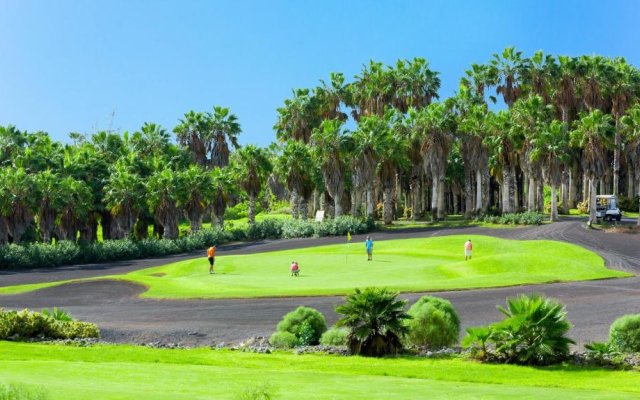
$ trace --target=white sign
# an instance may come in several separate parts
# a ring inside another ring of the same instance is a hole
[[[322,210],[318,210],[316,213],[315,217],[315,221],[318,222],[323,222],[324,217],[324,213],[326,213]]]

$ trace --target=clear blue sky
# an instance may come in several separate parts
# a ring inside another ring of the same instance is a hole
[[[640,1],[513,1],[276,1],[126,1],[0,0],[0,125],[12,124],[25,131],[47,130],[55,139],[67,141],[69,131],[92,133],[101,129],[136,131],[145,121],[160,123],[170,131],[187,110],[210,111],[213,105],[229,106],[239,118],[243,129],[241,143],[267,144],[275,139],[276,110],[291,93],[292,88],[314,86],[332,71],[344,72],[351,79],[370,58],[392,64],[398,58],[425,57],[434,70],[440,71],[443,84],[440,93],[443,98],[452,94],[463,71],[473,62],[486,62],[492,54],[512,44],[527,54],[539,49],[552,54],[625,56],[629,62],[640,66]]]

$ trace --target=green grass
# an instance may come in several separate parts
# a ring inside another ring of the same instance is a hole
[[[373,359],[319,355],[295,355],[288,353],[260,354],[207,349],[171,350],[119,345],[103,345],[88,347],[0,342],[0,380],[21,385],[45,387],[51,399],[193,399],[234,399],[246,389],[266,384],[275,399],[396,399],[441,398],[538,399],[630,399],[640,397],[640,375],[633,371],[613,371],[566,366],[539,368],[481,364],[456,358],[436,360],[412,358]]]
[[[516,241],[476,235],[456,235],[439,237],[401,240],[379,241],[374,244],[374,261],[367,262],[363,243],[353,243],[247,255],[225,256],[222,251],[216,259],[216,275],[208,275],[208,262],[204,257],[136,271],[123,275],[111,275],[100,279],[116,279],[139,283],[149,288],[142,297],[163,298],[238,298],[290,296],[340,295],[350,293],[355,287],[382,286],[401,291],[424,291],[494,287],[561,281],[584,280],[630,276],[629,274],[605,268],[603,259],[596,254],[578,246],[555,241]],[[62,282],[0,288],[0,294],[17,293],[62,283]],[[463,259],[463,244],[469,237],[474,242],[474,258],[468,262]],[[301,268],[301,277],[290,277],[289,266],[292,260],[298,261]]]

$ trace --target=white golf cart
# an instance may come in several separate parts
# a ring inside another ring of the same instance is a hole
[[[620,221],[622,217],[622,211],[618,208],[617,199],[615,195],[596,195],[596,219],[602,219],[605,221],[614,221],[612,220]]]

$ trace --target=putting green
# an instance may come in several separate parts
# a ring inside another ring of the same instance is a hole
[[[208,275],[208,261],[204,257],[141,270],[122,275],[105,276],[99,279],[115,279],[139,283],[149,288],[142,297],[163,298],[236,298],[290,296],[339,295],[351,293],[355,287],[382,286],[401,291],[427,291],[494,287],[562,281],[585,280],[631,276],[623,272],[607,269],[602,258],[596,254],[576,245],[552,241],[517,241],[477,235],[465,236],[456,235],[430,238],[380,241],[375,242],[373,262],[367,261],[363,243],[353,243],[247,255],[226,256],[221,251],[216,259],[216,274]],[[16,293],[62,283],[53,283],[0,288],[0,293]],[[468,239],[472,239],[474,246],[473,260],[464,261],[463,244]],[[289,265],[293,259],[299,262],[301,270],[300,277],[290,277]]]
[[[479,399],[637,399],[640,394],[640,378],[637,372],[561,366],[538,368],[484,364],[458,359],[424,359],[405,357],[381,359],[319,355],[296,355],[289,353],[259,354],[226,350],[214,351],[207,348],[184,350],[153,349],[135,346],[98,345],[87,347],[0,342],[0,382],[44,389],[51,400],[95,399],[218,399],[267,398],[242,395],[260,388],[276,399],[420,399],[424,398]]]

